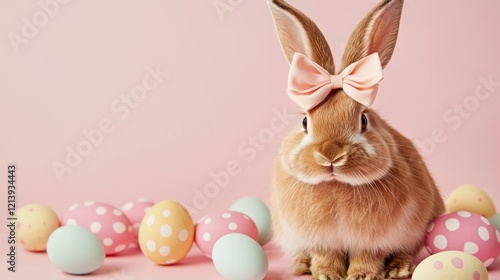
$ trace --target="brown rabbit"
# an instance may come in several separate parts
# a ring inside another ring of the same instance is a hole
[[[325,99],[306,111],[303,123],[291,132],[283,142],[275,167],[272,197],[273,226],[277,242],[285,253],[295,258],[293,270],[294,274],[312,273],[314,279],[328,280],[345,279],[351,280],[393,278],[408,278],[414,269],[413,257],[421,249],[428,225],[435,218],[444,213],[444,204],[435,183],[413,143],[389,125],[373,110],[350,97],[343,88],[328,91]],[[398,33],[403,0],[384,0],[369,13],[356,28],[348,41],[340,70],[374,53],[378,53],[381,67],[385,67],[392,56]],[[269,4],[276,26],[282,48],[289,63],[293,61],[295,53],[301,53],[331,74],[336,74],[332,55],[326,40],[316,25],[300,11],[281,0],[269,0]]]

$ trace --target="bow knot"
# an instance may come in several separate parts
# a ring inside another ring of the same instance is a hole
[[[304,110],[307,111],[313,108],[323,101],[333,89],[337,89],[342,88],[346,94],[356,101],[368,107],[371,106],[376,96],[378,88],[378,84],[383,78],[381,62],[377,53],[374,53],[348,66],[339,74],[335,75],[331,75],[323,68],[302,54],[295,53],[292,60],[289,75],[287,92],[290,98]]]
[[[342,88],[343,82],[343,78],[340,74],[338,75],[332,75],[330,76],[331,84],[331,88],[333,89],[337,89]]]

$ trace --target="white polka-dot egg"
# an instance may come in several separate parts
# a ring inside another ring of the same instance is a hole
[[[259,241],[259,235],[257,227],[253,221],[246,215],[240,212],[232,211],[225,211],[205,216],[197,225],[196,228],[195,241],[198,247],[207,257],[211,258],[213,247],[217,240],[223,236],[230,233],[239,233],[247,235],[256,241]]]
[[[432,254],[444,251],[456,250],[471,254],[481,260],[486,267],[490,266],[500,254],[500,234],[488,219],[478,214],[466,211],[459,211],[446,214],[437,218],[430,225],[426,238],[426,246],[429,252]]]
[[[132,232],[132,226],[129,220],[120,209],[106,203],[93,201],[86,201],[88,202],[78,203],[73,205],[63,214],[62,221],[62,225],[77,225],[85,228],[89,230],[97,236],[103,245],[105,250],[106,255],[112,255],[125,250],[133,239]]]
[[[145,256],[155,263],[163,265],[169,265],[177,262],[184,258],[192,247],[194,235],[194,224],[191,217],[185,208],[179,203],[175,201],[167,200],[157,203],[151,207],[144,217],[140,225],[138,238],[141,250]]]
[[[412,277],[413,280],[432,280],[455,279],[484,280],[488,280],[488,273],[482,262],[477,258],[467,253],[460,251],[445,251],[430,256],[422,261],[416,268]]]
[[[132,224],[133,228],[133,234],[135,238],[137,238],[140,225],[144,216],[155,203],[147,199],[140,198],[133,201],[130,201],[124,204],[121,208],[124,213],[129,219]]]

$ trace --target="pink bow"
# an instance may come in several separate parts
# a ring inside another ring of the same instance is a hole
[[[368,107],[371,106],[376,96],[378,88],[378,84],[383,78],[381,62],[377,53],[374,53],[350,65],[337,75],[330,75],[326,70],[304,55],[299,53],[295,53],[292,60],[289,75],[287,92],[290,98],[304,110],[308,111],[323,101],[333,89],[343,88],[344,92],[356,101]]]

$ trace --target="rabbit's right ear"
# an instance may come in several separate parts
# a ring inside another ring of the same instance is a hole
[[[273,16],[276,28],[283,51],[289,63],[291,63],[294,53],[297,52],[303,54],[321,66],[331,74],[335,73],[333,58],[330,48],[325,38],[317,26],[305,15],[284,1],[280,0],[269,0],[268,3]]]

